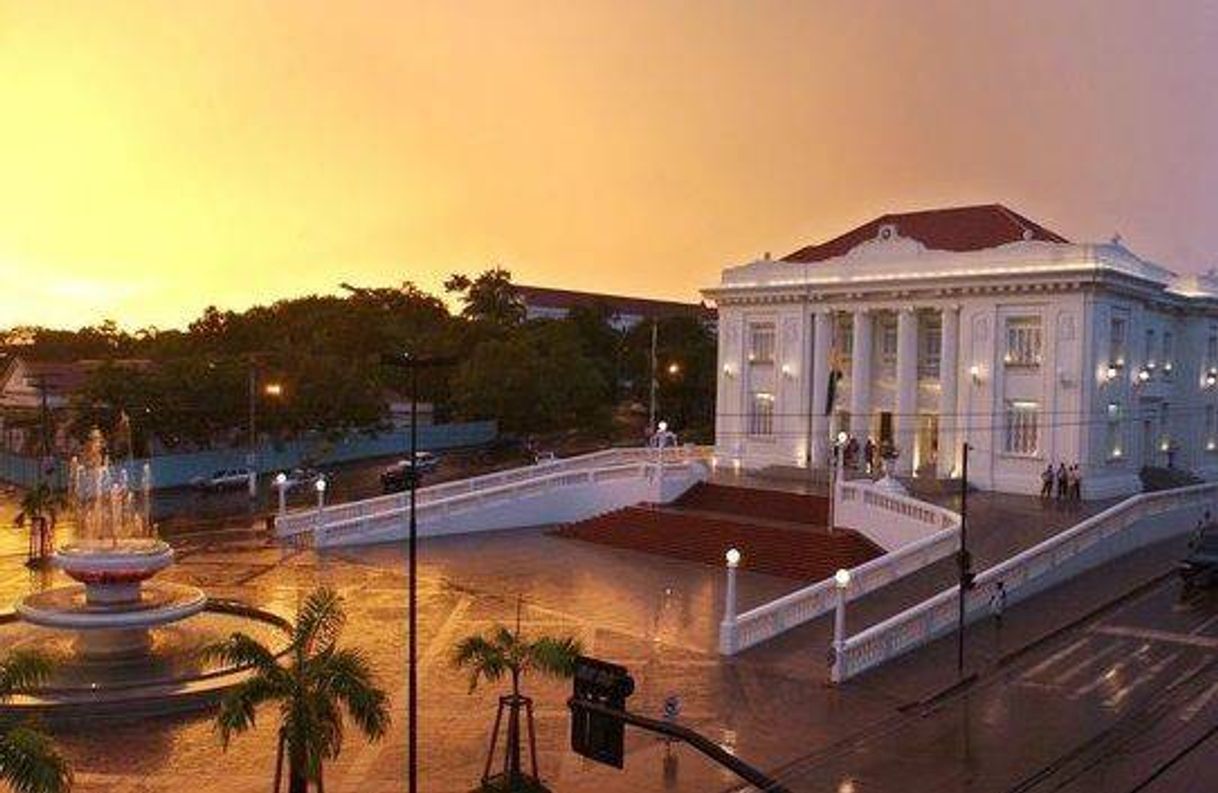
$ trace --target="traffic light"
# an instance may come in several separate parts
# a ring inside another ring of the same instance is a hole
[[[624,722],[618,717],[577,707],[579,702],[590,703],[624,712],[626,700],[634,691],[634,682],[625,667],[596,659],[580,656],[576,661],[573,679],[573,694],[571,746],[576,753],[601,763],[622,769],[624,761]]]

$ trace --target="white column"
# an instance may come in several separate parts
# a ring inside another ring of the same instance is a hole
[[[939,371],[940,385],[938,438],[938,476],[951,477],[956,471],[959,452],[958,446],[961,439],[958,435],[959,417],[958,395],[959,349],[959,306],[947,306],[941,311],[941,338]]]
[[[811,461],[814,466],[829,465],[828,418],[825,414],[828,384],[831,368],[830,356],[833,312],[826,310],[817,310],[814,315],[814,332],[812,361],[811,428]]]
[[[870,431],[871,415],[870,391],[871,385],[872,333],[872,315],[864,308],[854,310],[853,321],[853,344],[851,374],[850,431],[862,444]]]
[[[736,604],[736,571],[742,556],[736,548],[730,548],[726,554],[726,579],[724,612],[720,627],[720,655],[733,655],[736,651],[736,635],[737,631],[736,618],[737,609]]]
[[[830,678],[833,683],[838,683],[842,682],[844,670],[844,660],[843,656],[846,638],[846,591],[851,579],[850,572],[845,569],[839,569],[835,574],[834,578],[836,593],[833,646],[833,662],[830,669]]]
[[[913,472],[914,452],[917,428],[917,385],[918,381],[917,360],[917,315],[912,306],[901,308],[898,312],[895,418],[895,440],[899,455],[896,461],[895,472],[900,475],[909,475]]]

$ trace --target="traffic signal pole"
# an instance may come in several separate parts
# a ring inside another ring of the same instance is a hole
[[[764,793],[789,793],[788,789],[761,771],[727,751],[714,741],[689,728],[667,721],[650,718],[573,696],[567,703],[573,714],[580,710],[596,714],[623,722],[677,741],[682,741],[714,762],[730,770],[748,783]]]

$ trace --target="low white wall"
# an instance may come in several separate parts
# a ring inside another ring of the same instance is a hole
[[[951,511],[917,499],[905,493],[893,492],[868,481],[838,482],[834,516],[836,526],[855,530],[886,551],[892,551],[936,534],[944,529],[958,524],[959,516]]]
[[[1149,545],[1189,532],[1206,509],[1218,514],[1218,485],[1207,484],[1134,496],[977,575],[975,588],[965,594],[966,619],[967,623],[987,614],[989,599],[997,582],[1002,580],[1010,606],[1093,568]],[[841,679],[847,679],[954,631],[957,621],[959,586],[952,586],[928,600],[848,638],[844,644]]]
[[[669,503],[708,475],[706,466],[696,462],[660,467],[653,464],[636,463],[557,475],[483,492],[457,495],[418,506],[418,531],[421,538],[562,523],[586,519],[602,513],[645,502]],[[319,547],[367,544],[401,540],[407,536],[409,511],[404,508],[320,526],[314,529],[314,544]]]

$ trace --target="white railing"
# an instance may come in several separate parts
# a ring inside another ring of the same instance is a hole
[[[1002,581],[1009,603],[1017,602],[1083,571],[1102,564],[1144,546],[1190,530],[1203,510],[1214,510],[1218,496],[1218,482],[1134,496],[1021,553],[978,574],[975,587],[965,595],[966,619],[974,619],[985,612],[995,582]],[[847,679],[924,644],[954,629],[958,620],[958,586],[952,586],[929,599],[845,640],[841,653],[841,679]]]
[[[858,531],[886,551],[891,551],[934,534],[959,523],[958,514],[939,506],[925,502],[869,481],[839,482],[837,500],[834,511],[835,525]]]
[[[507,485],[571,471],[622,463],[663,460],[666,464],[702,458],[710,454],[706,447],[686,446],[661,450],[644,447],[614,448],[579,456],[519,467],[493,473],[420,488],[415,495],[419,506],[435,501],[491,490]],[[321,508],[308,508],[277,516],[274,531],[279,538],[315,531],[319,526],[346,525],[349,521],[400,513],[408,507],[408,493],[401,492]]]
[[[856,599],[923,568],[955,552],[958,546],[959,514],[907,496],[880,490],[869,484],[852,483],[841,487],[841,498],[857,500],[875,513],[878,520],[913,516],[935,527],[931,533],[851,569],[850,583],[845,592],[847,601]],[[721,624],[720,646],[728,655],[754,646],[833,610],[838,599],[834,579],[828,578],[740,614],[731,622]]]
[[[553,492],[560,489],[637,478],[653,484],[658,478],[659,467],[653,462],[633,462],[555,473],[466,493],[460,493],[418,504],[417,521],[424,533],[448,518],[477,510],[490,510],[528,498]],[[315,529],[314,542],[319,547],[347,544],[356,536],[362,542],[376,542],[378,537],[391,538],[403,530],[403,524],[409,513],[409,505],[385,510],[379,513],[329,522]],[[663,466],[664,476],[678,478],[696,476],[695,462],[675,462]]]

